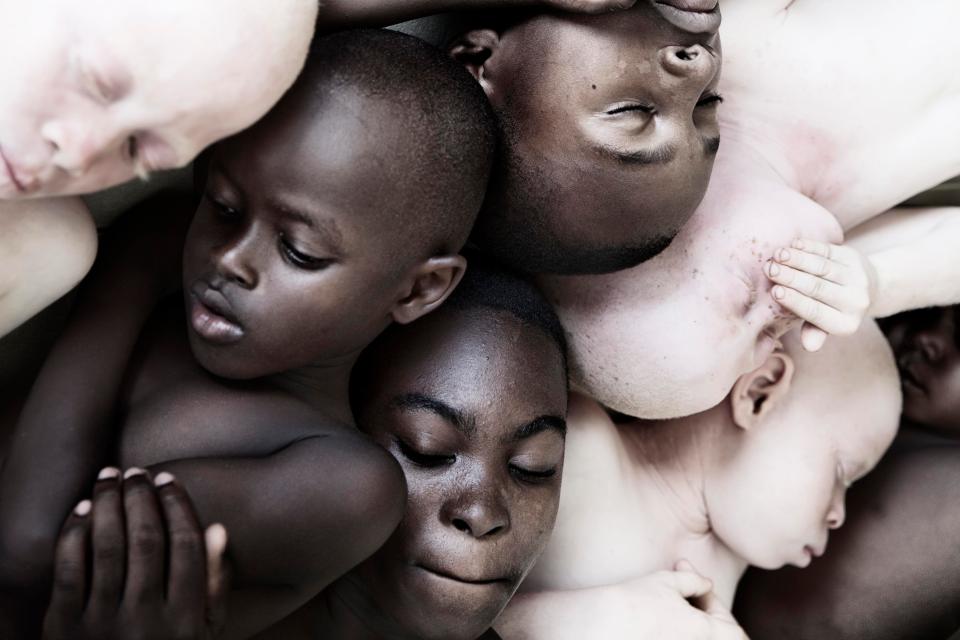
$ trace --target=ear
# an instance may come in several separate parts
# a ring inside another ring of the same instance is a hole
[[[416,268],[405,294],[397,303],[391,313],[393,320],[401,324],[407,324],[434,310],[442,304],[458,285],[466,269],[466,259],[460,255],[448,255],[428,259]]]
[[[784,352],[778,351],[770,355],[762,366],[751,372],[740,377],[734,386],[730,398],[733,419],[735,424],[745,430],[751,429],[758,424],[777,406],[782,402],[789,392],[795,368],[792,358]]]
[[[466,32],[461,35],[449,46],[448,53],[455,60],[463,65],[476,79],[490,98],[494,92],[494,85],[490,74],[491,61],[501,45],[500,35],[492,29],[479,29]]]

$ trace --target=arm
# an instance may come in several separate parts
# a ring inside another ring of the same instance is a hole
[[[318,30],[329,31],[362,26],[384,26],[439,13],[454,11],[467,11],[479,9],[501,9],[526,6],[550,8],[577,12],[596,13],[627,8],[633,5],[636,0],[329,0],[321,5],[318,20]]]
[[[264,458],[249,458],[180,460],[151,467],[173,473],[189,490],[202,523],[221,522],[230,533],[230,557],[235,589],[230,593],[226,638],[247,638],[288,615],[378,549],[392,533],[402,517],[405,504],[405,483],[402,471],[392,456],[366,439],[354,434],[312,437],[300,440]]]
[[[97,248],[97,233],[93,220],[80,198],[61,198],[10,202],[0,200],[0,337],[11,331],[73,288],[85,275],[93,263]]]
[[[6,461],[0,473],[0,586],[44,591],[51,572],[54,546],[64,516],[82,496],[83,489],[92,483],[98,469],[109,461],[115,438],[112,417],[124,371],[146,318],[171,281],[179,281],[180,246],[191,210],[177,211],[180,201],[157,200],[140,208],[119,227],[115,243],[104,251],[92,277],[81,292],[71,322],[50,353],[30,393],[12,437]]]
[[[713,594],[711,581],[694,572],[688,565],[684,570],[659,572],[620,584],[576,590],[517,594],[494,625],[503,640],[578,640],[588,637],[608,638],[612,640],[673,638],[680,640],[707,638],[714,640],[746,640],[746,636],[728,611]]]
[[[934,306],[948,306],[960,302],[960,206],[928,209],[896,209],[854,230],[848,243],[864,253],[876,271],[877,279],[876,295],[869,312],[873,317],[884,317],[912,309]]]

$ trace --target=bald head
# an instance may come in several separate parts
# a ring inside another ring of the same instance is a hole
[[[13,170],[14,180],[0,180],[0,198],[44,196],[95,191],[149,172],[183,165],[212,142],[245,128],[264,115],[292,84],[302,66],[314,28],[318,7],[314,0],[292,0],[264,3],[252,0],[195,2],[190,1],[102,0],[80,3],[63,0],[43,0],[4,7],[4,19],[18,27],[0,41],[0,80],[6,88],[0,100],[0,148]]]

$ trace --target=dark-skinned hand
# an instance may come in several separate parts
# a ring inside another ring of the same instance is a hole
[[[100,473],[91,499],[80,502],[64,523],[56,549],[54,588],[43,626],[44,640],[212,640],[222,631],[225,621],[227,585],[223,560],[227,532],[218,524],[202,530],[187,493],[169,473],[159,473],[154,482],[143,469],[129,469],[122,479],[119,470],[108,467]]]

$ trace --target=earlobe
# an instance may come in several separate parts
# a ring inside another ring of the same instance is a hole
[[[794,372],[794,362],[786,352],[778,351],[770,355],[763,365],[751,372],[743,375],[737,381],[730,395],[731,410],[734,423],[742,429],[748,430],[756,426],[775,408],[780,405],[789,392]]]
[[[418,267],[404,297],[398,301],[391,314],[394,321],[401,324],[409,323],[436,309],[446,300],[460,282],[466,270],[466,259],[460,255],[448,255],[428,259]]]
[[[498,33],[491,29],[479,29],[466,32],[460,36],[449,46],[448,53],[452,58],[462,64],[477,80],[489,97],[493,92],[493,85],[490,79],[489,64],[491,58],[500,46],[500,38]]]

